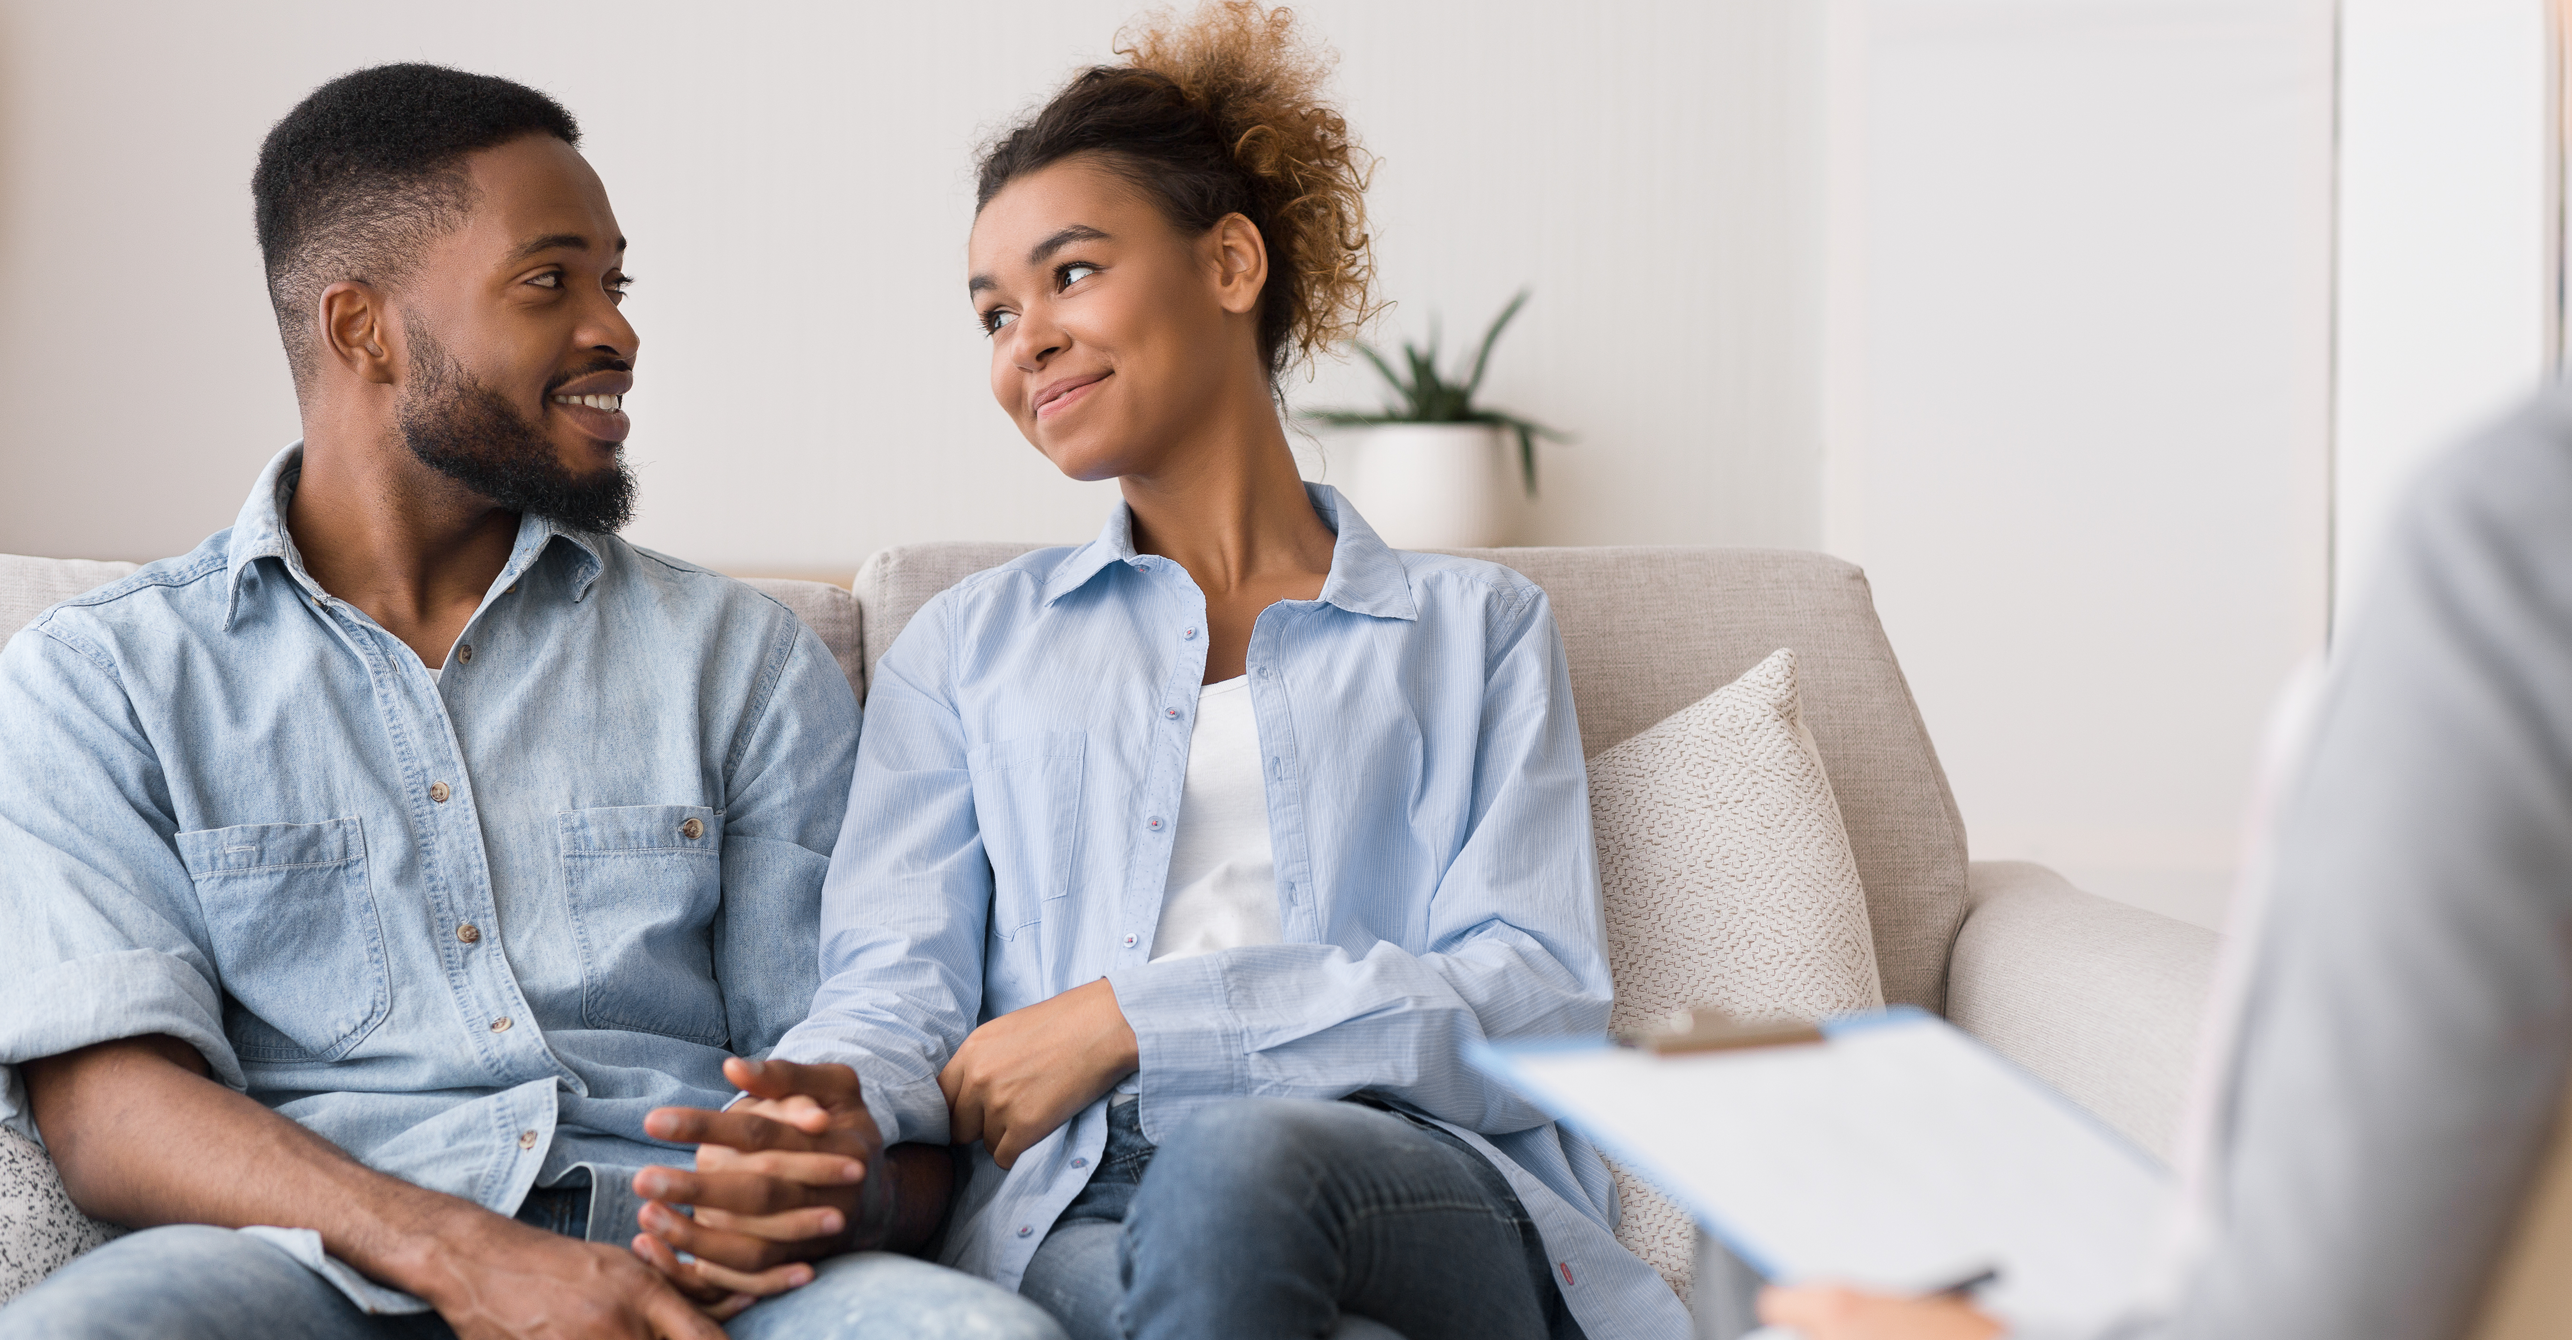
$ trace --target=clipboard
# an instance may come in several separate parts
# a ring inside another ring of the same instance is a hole
[[[2141,1301],[2167,1238],[2176,1195],[2171,1176],[2155,1159],[2030,1074],[1937,1017],[1906,1007],[1823,1023],[1820,1044],[1655,1052],[1594,1039],[1477,1044],[1468,1059],[1654,1182],[1747,1265],[1774,1283],[1840,1282],[1892,1293],[1932,1293],[1989,1270],[1976,1296],[1982,1305],[2023,1325],[2097,1326]]]

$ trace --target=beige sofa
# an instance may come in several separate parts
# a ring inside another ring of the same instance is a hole
[[[2218,942],[2213,933],[2083,893],[2040,865],[1968,862],[1964,827],[1859,569],[1821,554],[1767,550],[1635,547],[1469,551],[1517,569],[1547,589],[1566,644],[1585,751],[1594,756],[1735,678],[1780,646],[1797,650],[1807,719],[1835,788],[1866,891],[1886,1001],[1938,1011],[2029,1068],[2145,1147],[2167,1158]],[[850,590],[815,582],[764,580],[753,583],[792,608],[831,646],[863,696],[867,673],[922,602],[968,573],[1008,560],[1030,545],[953,543],[889,548],[866,562]],[[59,1185],[35,1148],[0,1131],[0,1300],[104,1237],[103,1227],[43,1235],[33,1227],[62,1205]],[[12,634],[48,604],[120,577],[131,565],[0,557],[0,637]]]

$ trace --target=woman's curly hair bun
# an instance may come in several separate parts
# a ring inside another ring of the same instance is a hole
[[[1094,153],[1140,188],[1184,231],[1201,232],[1235,212],[1257,226],[1269,252],[1270,273],[1260,307],[1260,342],[1272,376],[1352,338],[1375,310],[1373,260],[1363,200],[1373,162],[1323,92],[1335,58],[1299,34],[1291,11],[1246,0],[1210,0],[1183,19],[1164,12],[1147,16],[1119,36],[1116,50],[1128,63],[1085,69],[1033,117],[992,143],[979,163],[977,209],[1010,181],[1077,154]]]

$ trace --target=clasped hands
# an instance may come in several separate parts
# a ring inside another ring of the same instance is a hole
[[[695,1171],[655,1165],[636,1174],[634,1191],[647,1200],[632,1249],[718,1320],[814,1278],[811,1262],[856,1250],[912,1247],[933,1228],[939,1207],[904,1206],[896,1188],[901,1179],[864,1104],[857,1074],[847,1066],[733,1059],[724,1063],[725,1076],[748,1096],[724,1111],[663,1107],[648,1114],[644,1130],[656,1139],[698,1145]],[[1105,978],[985,1023],[970,1034],[938,1077],[950,1114],[950,1141],[959,1146],[982,1140],[1003,1169],[1137,1068],[1137,1042]],[[932,1176],[924,1187],[942,1198],[944,1181]]]

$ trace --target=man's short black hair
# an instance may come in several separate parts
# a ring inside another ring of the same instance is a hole
[[[272,129],[262,145],[252,181],[255,224],[271,300],[300,391],[311,374],[314,314],[320,293],[334,281],[359,280],[387,287],[398,286],[424,245],[461,222],[473,194],[460,162],[467,154],[534,134],[550,135],[576,147],[580,134],[573,116],[550,96],[510,80],[420,62],[375,66],[342,76],[317,88]]]

